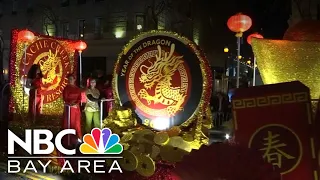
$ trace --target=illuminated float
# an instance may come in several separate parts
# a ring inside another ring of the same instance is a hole
[[[209,128],[211,128],[212,120],[209,107],[209,103],[211,92],[211,73],[209,64],[203,53],[194,43],[189,40],[174,33],[161,31],[151,31],[140,35],[132,40],[127,44],[119,55],[114,71],[113,88],[117,106],[104,121],[104,127],[111,128],[114,133],[118,133],[122,137],[120,141],[124,147],[123,158],[120,163],[121,167],[127,171],[138,172],[141,176],[150,177],[156,172],[156,164],[158,167],[160,162],[165,162],[174,163],[180,161],[184,155],[189,153],[193,149],[198,149],[201,145],[209,143],[207,133]]]
[[[29,88],[27,88],[27,75],[31,67],[35,64],[39,65],[43,76],[41,80],[41,93],[43,97],[43,106],[42,111],[43,117],[60,117],[62,113],[64,105],[61,96],[63,90],[67,83],[66,75],[77,72],[77,54],[74,45],[76,42],[71,40],[39,35],[27,30],[13,30],[12,33],[11,52],[10,61],[10,85],[12,93],[10,101],[10,112],[14,114],[14,119],[25,119],[28,111]]]
[[[239,90],[233,97],[233,116],[238,128],[235,132],[235,139],[240,144],[245,142],[245,136],[251,133],[249,147],[260,149],[261,139],[255,139],[262,134],[268,134],[268,138],[273,137],[272,131],[276,132],[279,137],[288,139],[285,144],[293,155],[285,157],[289,159],[286,166],[284,161],[279,161],[283,164],[269,160],[273,165],[278,166],[283,179],[317,179],[319,165],[315,161],[320,159],[316,152],[319,152],[320,143],[319,134],[319,112],[320,84],[320,63],[319,59],[320,53],[320,25],[319,21],[309,20],[302,21],[291,27],[286,31],[283,40],[276,40],[256,38],[252,38],[252,47],[263,82],[266,86],[255,87],[251,89]],[[272,94],[272,87],[274,87],[277,94]],[[264,157],[268,157],[268,153],[264,153]],[[316,119],[312,114],[312,110],[315,116],[317,114]]]
[[[320,63],[319,59],[320,53],[320,34],[318,30],[320,26],[319,21],[301,21],[301,22],[288,29],[284,36],[283,40],[258,39],[256,38],[252,39],[252,47],[257,61],[257,65],[261,75],[264,84],[271,84],[294,81],[298,80],[310,88],[312,99],[318,99],[320,96]]]

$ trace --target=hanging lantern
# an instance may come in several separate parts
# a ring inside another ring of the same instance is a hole
[[[227,22],[227,25],[230,30],[236,33],[237,33],[241,34],[249,29],[252,25],[252,21],[250,17],[246,15],[240,13],[235,15],[234,15],[229,18]]]
[[[87,44],[86,43],[82,41],[79,41],[75,43],[75,49],[79,51],[82,51],[86,49],[87,48]]]
[[[19,32],[18,36],[21,41],[25,42],[29,42],[33,40],[34,38],[34,33],[28,30],[23,30]]]
[[[251,45],[252,39],[253,38],[263,39],[264,38],[261,34],[257,33],[254,33],[250,35],[247,37],[247,43]]]

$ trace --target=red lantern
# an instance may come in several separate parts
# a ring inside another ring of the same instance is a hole
[[[79,41],[75,43],[75,49],[79,50],[77,51],[82,51],[86,49],[87,48],[87,44],[86,43],[82,41]]]
[[[250,44],[251,46],[252,38],[264,39],[262,38],[264,38],[261,34],[257,33],[254,33],[250,35],[247,37],[247,41],[249,45]]]
[[[252,25],[252,21],[250,17],[246,15],[240,13],[230,17],[227,22],[227,25],[230,30],[237,33],[242,33],[248,30]]]
[[[18,36],[21,41],[25,42],[29,42],[33,40],[34,38],[34,33],[30,32],[32,31],[25,30],[23,30],[19,32]]]

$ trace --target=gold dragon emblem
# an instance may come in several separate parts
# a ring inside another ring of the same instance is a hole
[[[178,69],[179,65],[183,63],[182,56],[174,56],[175,44],[172,44],[169,53],[161,50],[161,46],[157,45],[158,53],[156,56],[156,60],[150,66],[142,65],[140,67],[141,76],[139,77],[139,81],[143,84],[144,88],[139,91],[138,95],[141,99],[145,99],[149,106],[153,100],[154,105],[160,103],[163,105],[167,106],[167,112],[169,116],[175,115],[178,111],[183,110],[182,105],[184,102],[187,95],[183,91],[180,86],[174,87],[172,85],[172,78],[174,74]],[[154,87],[155,85],[154,96],[150,95],[147,91]]]
[[[57,57],[57,50],[54,54],[50,49],[49,52],[46,52],[39,55],[38,59],[41,71],[44,76],[42,79],[42,83],[45,85],[51,85],[47,88],[44,89],[48,90],[52,90],[58,87],[60,82],[62,78],[62,69],[61,58],[59,57]],[[58,81],[54,82],[55,78]],[[44,58],[47,57],[46,59]],[[58,72],[57,70],[58,67]]]

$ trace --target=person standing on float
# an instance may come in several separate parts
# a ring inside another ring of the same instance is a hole
[[[96,83],[96,87],[99,91],[102,96],[103,94],[105,81],[104,79],[103,72],[99,70],[97,73]]]
[[[100,128],[100,111],[99,102],[101,98],[100,97],[100,93],[98,89],[96,87],[96,80],[94,79],[90,79],[90,86],[86,91],[87,102],[85,108],[86,121],[85,128],[86,133],[88,133],[92,131],[90,130],[94,127]],[[92,124],[93,122],[93,126],[92,128]]]
[[[30,69],[27,76],[26,87],[30,89],[29,94],[29,99],[28,112],[29,118],[37,118],[42,113],[42,109],[44,96],[42,95],[41,84],[42,74],[39,65],[34,64]]]
[[[106,79],[106,81],[104,85],[104,91],[103,89],[104,94],[104,97],[107,99],[113,99],[112,82],[112,76],[110,75],[108,75]],[[111,111],[113,106],[113,101],[107,101],[106,103],[105,101],[104,108],[105,113],[106,117]]]
[[[75,81],[76,83],[76,78],[72,75],[68,75],[68,85],[64,88],[63,93],[63,98],[65,105],[63,116],[62,128],[64,129],[68,129],[68,128],[77,130],[76,131],[77,137],[76,139],[75,137],[71,138],[70,139],[71,144],[75,144],[77,142],[78,138],[80,139],[82,138],[81,123],[81,113],[80,109],[81,95],[81,90],[80,88],[76,86]],[[68,118],[70,117],[70,127],[68,127]],[[69,112],[70,112],[70,116],[69,116]],[[66,141],[66,139],[63,140]],[[70,107],[70,111],[69,110]]]

